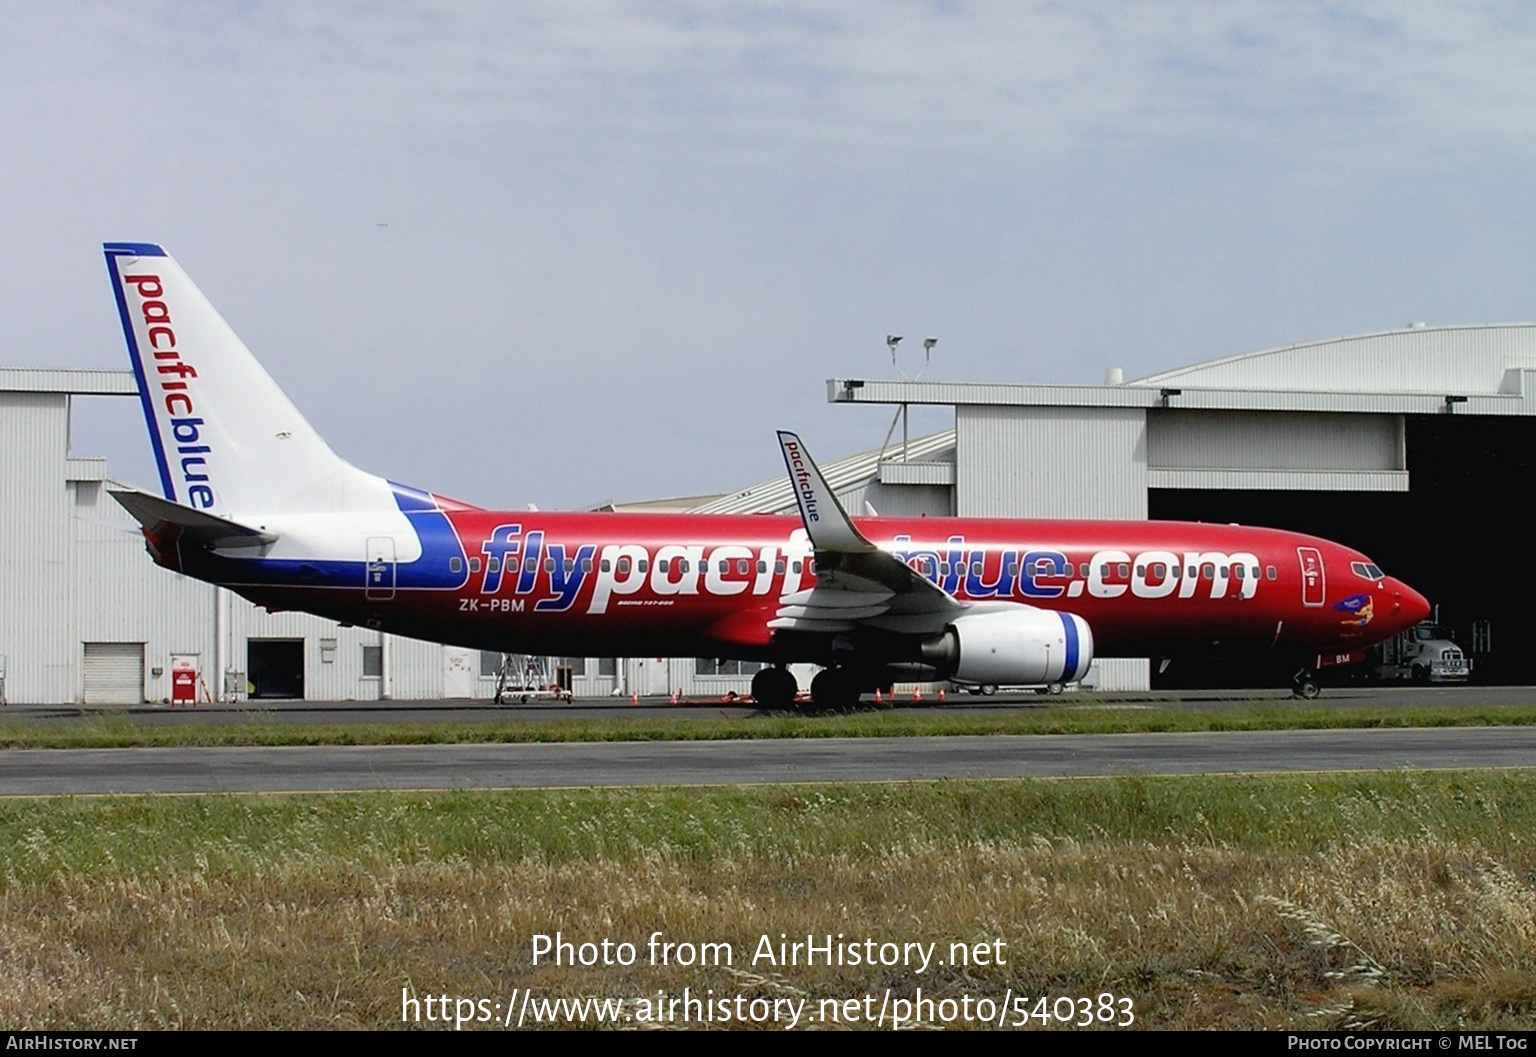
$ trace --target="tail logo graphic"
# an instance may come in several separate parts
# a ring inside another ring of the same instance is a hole
[[[208,471],[212,449],[204,437],[205,421],[196,414],[195,393],[196,367],[182,357],[161,277],[154,274],[121,274],[123,320],[132,343],[144,398],[157,421],[164,415],[157,439],[173,445],[173,451],[162,450],[162,473],[179,500],[197,509],[212,509],[218,500]]]

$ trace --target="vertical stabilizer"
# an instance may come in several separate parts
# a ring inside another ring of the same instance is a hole
[[[157,244],[106,243],[104,251],[166,498],[185,506],[226,517],[279,512],[299,514],[391,509],[396,506],[386,481],[353,467],[330,449],[178,265]]]

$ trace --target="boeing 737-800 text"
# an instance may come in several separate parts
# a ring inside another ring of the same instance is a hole
[[[799,517],[489,511],[360,471],[333,453],[173,260],[156,244],[108,243],[105,252],[165,496],[118,490],[114,496],[141,523],[150,553],[162,567],[226,587],[268,608],[299,610],[400,635],[496,651],[587,656],[688,656],[762,660],[752,693],[764,706],[789,706],[797,690],[786,664],[811,661],[824,667],[811,686],[817,705],[841,704],[895,677],[952,679],[975,684],[1048,684],[1080,680],[1095,656],[1189,658],[1238,652],[1295,664],[1299,691],[1313,693],[1318,656],[1349,653],[1415,624],[1430,612],[1425,599],[1354,550],[1321,539],[1273,529],[1169,522],[849,518],[796,435],[778,435],[799,506]]]

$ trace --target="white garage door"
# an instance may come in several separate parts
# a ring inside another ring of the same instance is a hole
[[[137,704],[143,702],[143,667],[144,643],[84,643],[84,701],[88,704]]]

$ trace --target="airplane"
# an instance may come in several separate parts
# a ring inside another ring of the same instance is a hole
[[[164,568],[225,587],[270,610],[290,609],[414,638],[494,651],[552,655],[714,657],[766,662],[752,680],[752,696],[765,708],[795,707],[798,688],[789,663],[822,665],[809,690],[815,708],[841,707],[896,679],[948,679],[975,686],[1060,684],[1081,680],[1095,657],[1201,658],[1238,655],[1295,666],[1294,692],[1315,697],[1318,667],[1417,624],[1431,612],[1425,598],[1350,547],[1275,528],[1176,522],[849,517],[798,436],[782,431],[778,438],[798,504],[798,516],[490,511],[364,472],[333,452],[171,257],[158,244],[113,242],[103,248],[160,475],[163,497],[127,489],[111,493],[140,524],[150,556]]]

